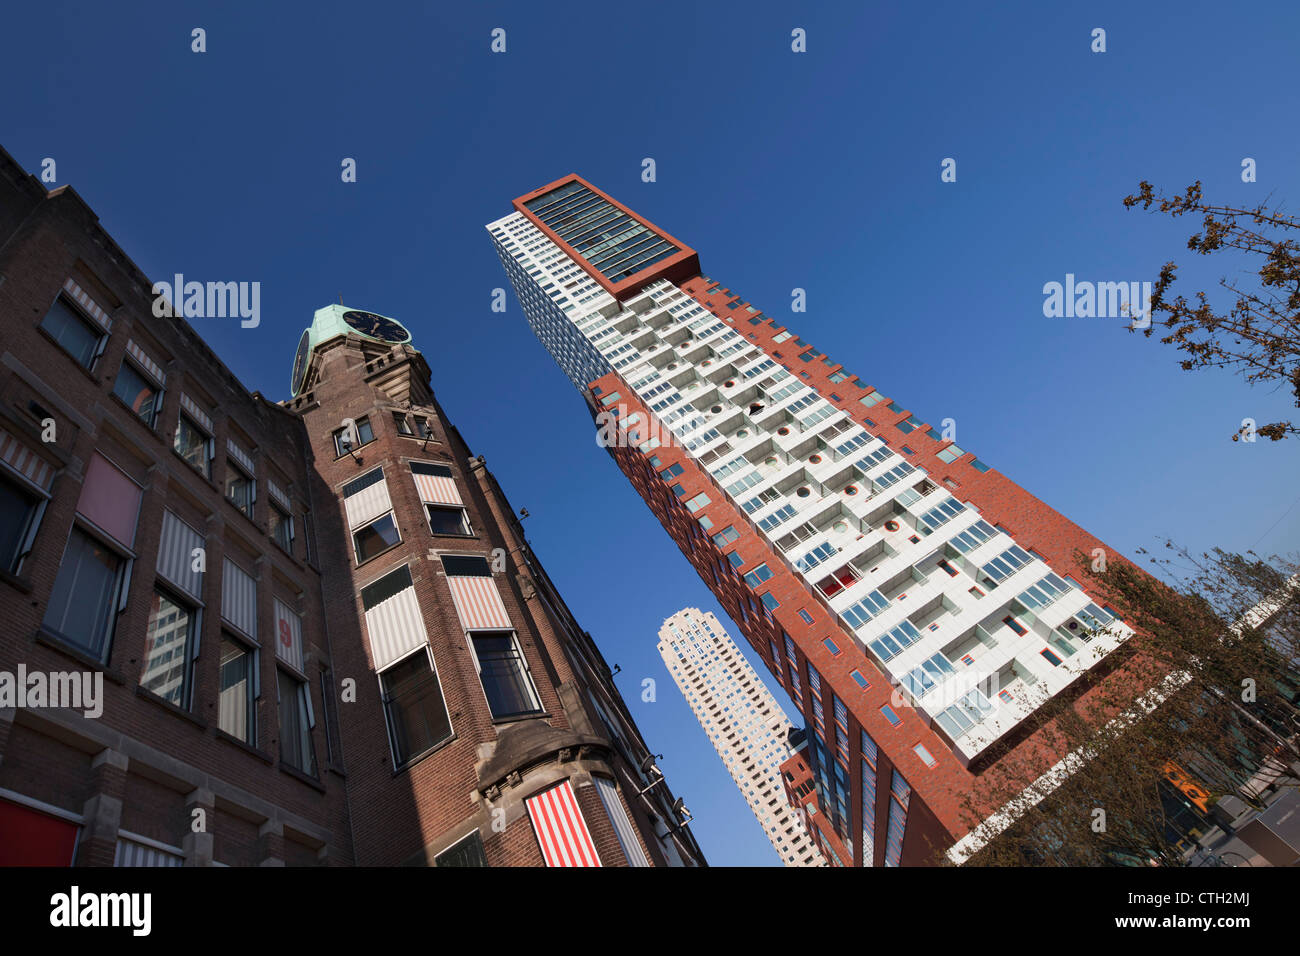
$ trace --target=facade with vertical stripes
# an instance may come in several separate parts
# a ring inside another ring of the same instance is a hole
[[[499,485],[446,419],[431,390],[428,366],[398,322],[340,306],[317,311],[294,363],[291,400],[279,403],[245,389],[184,319],[156,316],[148,282],[70,187],[49,192],[0,151],[0,516],[0,689],[13,673],[76,674],[102,680],[102,709],[20,705],[0,694],[0,865],[183,866],[314,865],[704,865],[703,857],[591,637],[578,625],[536,557]]]
[[[1142,690],[1124,667],[1133,631],[1106,606],[1105,585],[1077,555],[1121,557],[933,427],[739,296],[702,274],[694,251],[574,174],[514,199],[514,212],[486,227],[532,329],[584,398],[605,446],[804,716],[806,740],[785,771],[786,788],[827,858],[840,865],[932,864],[1037,775],[1024,776],[1026,765],[1046,770],[1055,761],[1038,713],[1048,698],[1097,696],[1096,681],[1134,696]],[[637,243],[656,244],[646,259],[635,257]]]

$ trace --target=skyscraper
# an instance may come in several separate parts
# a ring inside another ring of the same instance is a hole
[[[901,865],[965,859],[986,840],[1007,797],[1059,761],[1035,715],[1046,700],[1067,690],[1074,702],[1103,692],[1078,679],[1086,672],[1106,689],[1128,695],[1141,690],[1121,654],[1096,669],[1133,634],[1107,607],[1103,584],[1091,568],[1123,559],[1076,525],[784,326],[700,272],[698,253],[574,174],[515,198],[513,213],[486,226],[533,330],[584,398],[608,450],[803,714],[808,730],[807,762],[816,800],[810,820],[833,861],[848,865]]]
[[[0,149],[0,311],[5,337],[0,375],[0,713],[0,865],[183,866],[332,865],[703,865],[702,855],[590,635],[579,626],[522,533],[520,521],[481,456],[475,456],[434,398],[428,366],[400,321],[335,304],[316,311],[292,358],[291,399],[280,404],[246,389],[183,318],[161,315],[152,285],[72,189],[47,190]],[[26,694],[28,685],[77,692],[74,703]]]
[[[826,862],[811,841],[796,812],[785,799],[780,766],[790,756],[789,735],[792,726],[779,705],[714,614],[687,607],[668,618],[660,628],[657,648],[667,667],[783,863],[788,866],[824,866]]]

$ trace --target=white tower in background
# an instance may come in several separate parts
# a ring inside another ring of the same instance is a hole
[[[667,619],[659,631],[658,649],[666,665],[780,857],[786,866],[826,866],[825,860],[810,839],[798,816],[786,800],[778,766],[790,755],[787,743],[790,721],[714,614],[687,607]]]

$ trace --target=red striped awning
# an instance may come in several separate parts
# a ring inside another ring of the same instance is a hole
[[[55,469],[51,464],[31,450],[26,444],[4,429],[0,427],[0,460],[44,491],[48,491],[52,483]]]
[[[457,487],[453,478],[417,473],[412,475],[422,501],[426,503],[459,505],[463,503]]]
[[[570,781],[566,780],[556,786],[528,799],[526,805],[546,863],[551,867],[597,867],[601,866],[592,838],[578,806]]]
[[[494,629],[510,629],[512,626],[492,577],[466,576],[448,576],[448,581],[459,618],[465,630]]]

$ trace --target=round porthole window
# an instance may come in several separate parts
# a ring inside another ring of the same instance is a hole
[[[855,484],[850,484],[844,487],[844,493],[849,496],[853,496],[857,494],[859,489]]]
[[[764,464],[769,467],[775,467],[778,463],[778,459],[774,456],[769,456],[765,459]]]
[[[739,439],[743,439],[749,437],[749,433],[747,429],[741,429],[736,432],[735,438]]]
[[[821,454],[814,454],[810,456],[809,461],[813,465],[821,463],[822,459]]]
[[[729,388],[734,387],[736,381],[732,380],[728,380],[724,382],[724,388]]]
[[[798,497],[803,498],[808,498],[811,494],[811,490],[806,486],[802,486],[798,488],[796,493]]]
[[[705,360],[701,363],[702,367],[707,367],[711,365],[712,364],[712,360]]]
[[[777,434],[781,436],[787,436],[789,433],[789,428],[785,426],[782,426],[777,429]]]
[[[833,523],[832,528],[834,532],[842,534],[848,531],[848,525],[846,521],[842,520],[838,520]]]
[[[671,371],[677,369],[677,363],[669,363],[667,366],[667,370]]]
[[[900,526],[898,522],[892,519],[886,521],[883,528],[887,531],[894,532],[899,530]]]
[[[719,414],[722,410],[722,405],[713,405],[709,411],[713,414]]]

